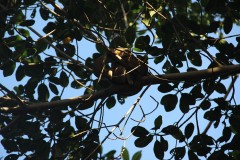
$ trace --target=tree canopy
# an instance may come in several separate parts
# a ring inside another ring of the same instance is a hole
[[[0,124],[1,144],[5,150],[4,160],[17,159],[120,159],[129,160],[132,153],[132,159],[136,160],[141,159],[141,151],[133,153],[125,144],[120,151],[104,151],[104,143],[113,137],[127,142],[129,137],[121,136],[128,135],[134,138],[134,144],[139,150],[152,144],[152,157],[159,159],[189,159],[194,160],[203,159],[216,160],[220,159],[233,160],[240,159],[240,101],[237,92],[237,76],[240,72],[240,35],[239,31],[240,9],[240,0],[146,0],[140,1],[110,0],[0,0],[0,97]],[[105,122],[107,110],[121,110],[123,105],[127,105],[130,98],[134,97],[136,101],[127,107],[128,111],[114,123]],[[171,124],[167,123],[169,114],[175,110],[179,110],[176,121]],[[218,135],[211,135],[208,131],[210,127],[220,130]],[[155,105],[151,108],[140,104],[144,100]],[[152,119],[152,126],[144,125],[145,119]],[[208,123],[201,124],[201,119],[206,119]],[[154,89],[154,95],[150,93],[150,89]],[[71,93],[76,93],[76,95],[67,97]],[[138,120],[132,114],[138,114]]]

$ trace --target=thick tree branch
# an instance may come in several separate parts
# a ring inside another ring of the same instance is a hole
[[[166,74],[158,76],[152,76],[154,75],[146,76],[145,76],[138,80],[139,83],[143,85],[156,84],[166,83],[171,82],[192,82],[210,78],[216,78],[220,76],[227,76],[234,75],[240,73],[240,65],[230,65],[226,66],[216,67],[212,68],[203,70],[181,73],[178,73]],[[110,88],[98,91],[92,94],[89,94],[73,98],[50,102],[45,102],[37,103],[29,105],[25,108],[20,107],[20,106],[11,107],[5,106],[7,107],[0,107],[0,112],[4,112],[6,113],[24,111],[31,112],[31,111],[47,109],[52,108],[63,108],[69,105],[75,104],[86,101],[94,101],[100,98],[108,97],[109,96],[117,93],[121,93],[128,92],[130,87],[128,87],[130,86],[126,84],[124,85],[114,85]]]

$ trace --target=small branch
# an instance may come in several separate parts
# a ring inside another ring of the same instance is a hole
[[[137,99],[135,102],[130,108],[127,112],[121,119],[113,128],[101,142],[91,153],[92,154],[90,154],[85,158],[86,160],[90,158],[92,155],[93,154],[97,151],[97,148],[98,150],[100,146],[101,147],[103,143],[107,140],[110,135],[114,133],[114,132],[125,119],[127,117],[128,117],[129,114],[131,114],[135,107],[139,102],[141,98],[145,93],[150,86],[151,85],[147,86],[141,94]]]
[[[11,91],[4,86],[0,83],[0,89],[1,87],[3,91],[4,90],[9,94],[7,95],[11,97],[9,98],[15,99],[20,107],[23,108],[27,108],[27,105],[24,103],[23,102],[20,98]]]
[[[238,77],[239,76],[235,75],[229,87],[228,88],[227,92],[224,96],[225,101],[228,96],[230,92],[234,86],[235,83]],[[202,134],[206,134],[210,128],[213,122],[214,121],[210,121],[207,125],[202,133]]]

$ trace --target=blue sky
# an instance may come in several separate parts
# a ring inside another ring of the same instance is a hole
[[[119,139],[113,140],[115,138],[113,135],[109,138],[114,138],[106,141],[103,146],[104,153],[116,148],[117,151],[116,155],[120,154],[120,151],[123,145],[129,150],[131,156],[137,151],[142,150],[142,159],[156,159],[153,152],[153,147],[154,141],[144,148],[136,148],[134,145],[134,140],[137,138],[133,136],[124,141]],[[150,129],[154,126],[154,121],[157,116],[162,115],[163,119],[163,127],[172,124],[177,121],[178,121],[182,114],[178,107],[172,112],[165,113],[163,106],[159,103],[158,109],[153,113],[147,116],[145,121],[142,123],[140,125]],[[105,107],[104,122],[108,125],[116,124],[126,113],[135,101],[139,94],[138,95],[126,98],[126,103],[122,105],[118,103],[114,108],[110,110]],[[150,87],[150,88],[141,100],[140,104],[146,114],[151,111],[156,107],[156,102],[149,97],[152,96],[160,103],[161,97],[164,95],[157,91],[158,84]],[[79,55],[85,58],[96,52],[95,44],[89,42],[85,40],[83,40],[78,43],[79,45]],[[0,83],[11,89],[20,83],[15,81],[15,75],[10,77],[5,77],[0,79]],[[63,95],[63,98],[69,98],[73,97],[80,96],[79,90],[71,89],[73,88],[67,87]],[[130,133],[131,127],[138,124],[132,120],[129,120],[125,129],[123,133],[122,138],[126,138]],[[138,105],[130,117],[136,120],[140,120],[142,116],[140,107]],[[202,132],[208,122],[207,120],[203,119],[203,113],[204,112],[200,111],[199,116],[199,121],[200,129]],[[41,20],[37,18],[36,24],[32,27],[44,36],[42,29],[43,25]],[[209,134],[214,136],[219,137],[222,131],[222,127],[220,125],[217,129],[211,128]],[[239,34],[239,29],[235,26],[232,31],[232,32],[227,35],[232,35]],[[236,89],[235,97],[238,104],[240,100],[239,98],[240,91]],[[170,137],[168,139],[171,144],[169,147],[174,147],[175,143],[174,139]],[[107,134],[106,130],[102,129],[101,136],[102,140]],[[226,40],[232,42],[236,45],[235,38],[231,38]],[[0,155],[5,155],[2,146],[0,146]],[[209,49],[210,53],[217,54],[217,50]],[[156,70],[161,70],[161,66],[154,66]],[[235,88],[239,88],[239,80],[237,80]],[[213,96],[215,97],[224,96],[216,93]],[[32,35],[33,39],[37,41],[38,37]],[[225,83],[227,88],[229,84],[229,79]],[[46,52],[50,53],[55,51],[50,49]],[[195,117],[190,120],[195,124]],[[27,79],[26,77],[22,83],[21,81],[22,85]],[[170,159],[170,154],[165,157]],[[116,130],[117,136],[120,132]],[[3,71],[0,71],[1,76]],[[124,123],[122,123],[121,126],[122,128]],[[184,126],[181,130],[184,131]],[[155,64],[150,63],[151,66]],[[178,145],[182,146],[183,144]],[[206,61],[206,59],[203,60]]]

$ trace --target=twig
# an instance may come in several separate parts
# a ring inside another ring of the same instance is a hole
[[[228,96],[230,92],[234,86],[235,83],[238,77],[238,75],[235,75],[229,87],[228,88],[227,93],[224,95],[224,99],[225,101]],[[202,133],[202,134],[206,134],[210,128],[213,122],[214,121],[210,121],[207,125]]]
[[[128,117],[129,114],[131,114],[135,107],[139,102],[141,98],[145,93],[150,86],[150,85],[146,87],[141,94],[137,99],[135,102],[130,108],[127,112],[121,119],[113,128],[101,142],[89,155],[85,158],[85,160],[90,159],[90,158],[99,148],[100,147],[101,147],[103,143],[107,140],[110,135],[113,134],[116,129],[117,128],[118,128],[120,124],[124,121],[126,117]]]

